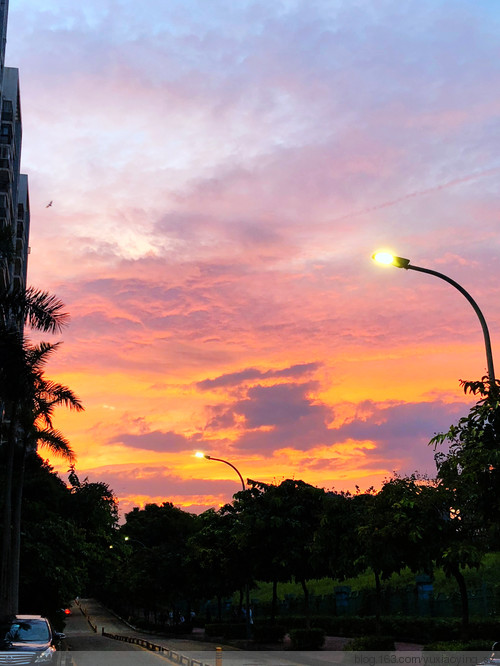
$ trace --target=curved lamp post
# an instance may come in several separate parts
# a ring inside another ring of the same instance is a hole
[[[377,252],[372,255],[372,259],[383,264],[390,265],[407,270],[412,270],[432,275],[441,279],[447,282],[457,289],[468,301],[473,308],[480,322],[482,329],[484,338],[486,353],[490,389],[496,389],[495,376],[492,351],[489,331],[484,316],[476,302],[472,297],[462,286],[452,279],[442,273],[429,269],[416,266],[411,264],[409,259],[395,256],[387,252]]]
[[[135,542],[139,544],[144,548],[148,550],[150,550],[151,549],[147,546],[141,541],[133,537],[128,536],[124,536],[124,541],[128,542],[131,541]]]
[[[202,452],[199,451],[195,453],[195,457],[200,458],[204,458],[208,460],[211,460],[224,463],[231,467],[238,475],[242,485],[242,490],[245,491],[246,489],[245,483],[241,474],[237,468],[233,464],[226,460],[218,458],[213,457]],[[246,618],[245,616],[247,639],[251,638],[252,631],[251,630],[250,611],[249,588],[248,582],[245,586],[245,604]]]
[[[240,479],[242,486],[243,492],[246,488],[245,483],[241,474],[237,468],[231,463],[229,461],[213,457],[203,453],[204,452],[196,452],[195,457],[221,462],[226,464],[232,468],[238,475]]]

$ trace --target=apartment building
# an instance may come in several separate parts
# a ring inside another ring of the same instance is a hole
[[[24,288],[26,284],[27,265],[29,249],[29,225],[30,219],[28,185],[28,177],[20,173],[22,130],[19,79],[18,69],[4,66],[7,26],[8,0],[0,0],[0,174],[0,293],[15,288]]]

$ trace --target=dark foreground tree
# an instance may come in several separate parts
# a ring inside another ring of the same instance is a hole
[[[70,468],[69,480],[69,495],[66,508],[68,517],[78,529],[85,543],[85,551],[82,555],[83,565],[86,572],[86,584],[80,588],[79,595],[93,596],[102,594],[106,587],[110,578],[114,576],[115,563],[109,548],[115,542],[118,526],[118,502],[113,492],[105,482],[91,482],[87,477],[81,482],[72,464]]]
[[[21,544],[21,570],[19,600],[19,613],[42,613],[56,620],[58,609],[65,607],[86,588],[88,581],[88,559],[91,554],[92,544],[87,542],[85,533],[75,520],[71,506],[71,491],[48,463],[44,462],[37,453],[32,452],[27,455],[23,500],[22,524],[23,538]]]
[[[500,408],[498,382],[491,384],[487,376],[480,381],[462,383],[465,394],[479,395],[479,399],[466,416],[460,418],[456,425],[452,425],[447,432],[436,435],[429,443],[436,448],[446,446],[447,450],[436,451],[435,459],[438,472],[437,476],[442,490],[448,494],[448,508],[447,539],[439,560],[445,572],[456,579],[462,602],[462,632],[465,637],[468,632],[469,613],[467,593],[463,571],[467,567],[478,567],[486,550],[498,548],[500,544]]]
[[[433,562],[443,545],[443,532],[447,524],[446,511],[443,511],[443,500],[439,495],[435,484],[416,474],[405,477],[396,476],[385,482],[381,490],[376,494],[368,496],[363,511],[359,513],[359,524],[357,530],[357,549],[361,551],[360,561],[371,568],[375,577],[377,621],[380,627],[381,603],[381,581],[402,570],[407,567],[415,573],[423,573],[432,574]]]
[[[190,578],[194,588],[191,592],[192,598],[210,600],[216,597],[217,603],[217,619],[222,622],[222,603],[224,598],[231,597],[234,592],[242,590],[245,582],[244,569],[241,565],[241,553],[233,533],[233,520],[231,515],[223,510],[217,511],[209,509],[197,517],[197,530],[191,537],[188,544],[188,551]]]
[[[165,502],[161,505],[147,504],[143,509],[135,508],[126,515],[126,521],[119,533],[128,540],[130,547],[127,557],[127,584],[130,603],[156,616],[169,607],[174,614],[181,609],[186,612],[192,590],[191,585],[189,548],[190,540],[197,528],[197,516],[182,510],[169,502]]]
[[[276,607],[277,587],[278,583],[293,580],[301,584],[304,595],[306,623],[309,624],[309,596],[308,581],[325,575],[326,571],[321,562],[314,557],[315,544],[320,526],[323,504],[324,490],[318,488],[299,480],[288,479],[277,485],[249,480],[250,490],[236,494],[231,510],[235,517],[233,531],[240,544],[242,565],[247,567],[247,586],[254,580],[261,580],[273,583],[273,607]]]
[[[71,452],[66,441],[53,427],[51,422],[52,410],[56,404],[71,404],[76,408],[82,408],[69,390],[47,381],[43,374],[43,366],[55,347],[42,343],[36,346],[30,345],[24,337],[24,328],[26,324],[40,331],[59,332],[69,317],[63,311],[61,301],[47,293],[30,288],[25,291],[1,291],[0,299],[0,446],[4,468],[2,537],[2,558],[0,576],[0,616],[18,612],[20,514],[25,457],[28,450],[41,442],[70,456]]]

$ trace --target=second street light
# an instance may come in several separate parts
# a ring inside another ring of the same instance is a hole
[[[451,278],[439,272],[434,270],[412,265],[409,259],[399,257],[387,252],[376,252],[371,256],[374,260],[380,263],[393,266],[407,270],[412,270],[432,275],[441,279],[447,282],[457,289],[467,300],[473,308],[480,322],[483,332],[485,347],[488,372],[489,386],[490,391],[496,390],[496,385],[491,342],[488,328],[482,312],[476,302],[468,292],[459,284]]]
[[[237,474],[241,482],[243,491],[246,490],[244,479],[238,469],[230,462],[224,459],[216,458],[199,451],[195,453],[195,457],[224,463],[232,468]],[[248,582],[245,586],[245,618],[247,639],[249,640],[252,634],[251,627],[250,607],[249,590]]]
[[[213,457],[203,453],[204,452],[196,452],[195,457],[221,462],[226,464],[232,468],[238,475],[240,479],[242,487],[243,492],[246,488],[242,475],[239,471],[233,464],[226,460]]]

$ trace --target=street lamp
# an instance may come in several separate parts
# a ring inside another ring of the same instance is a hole
[[[221,462],[231,467],[238,475],[242,485],[242,490],[245,491],[246,489],[245,483],[241,474],[237,468],[233,464],[226,460],[210,456],[200,451],[195,453],[195,457],[210,460]],[[246,615],[245,619],[246,623],[246,627],[247,639],[250,639],[252,633],[251,629],[250,606],[249,591],[249,587],[248,582],[245,586],[245,607]]]
[[[226,464],[230,466],[238,475],[240,479],[242,486],[242,490],[245,491],[246,487],[242,476],[238,469],[231,463],[229,461],[213,457],[203,453],[199,451],[195,453],[195,457],[221,462]]]
[[[407,270],[412,270],[429,274],[437,277],[447,282],[457,289],[468,301],[473,308],[480,321],[483,333],[485,345],[487,362],[490,390],[496,390],[495,376],[489,331],[484,316],[476,302],[472,297],[462,286],[452,279],[442,273],[429,269],[416,266],[411,264],[409,259],[399,257],[387,252],[377,252],[372,255],[372,259],[380,263],[393,266]]]
[[[129,542],[127,541],[132,541],[137,543],[141,545],[144,548],[148,550],[150,550],[151,549],[147,546],[141,541],[133,537],[128,536],[124,536],[124,541]]]

